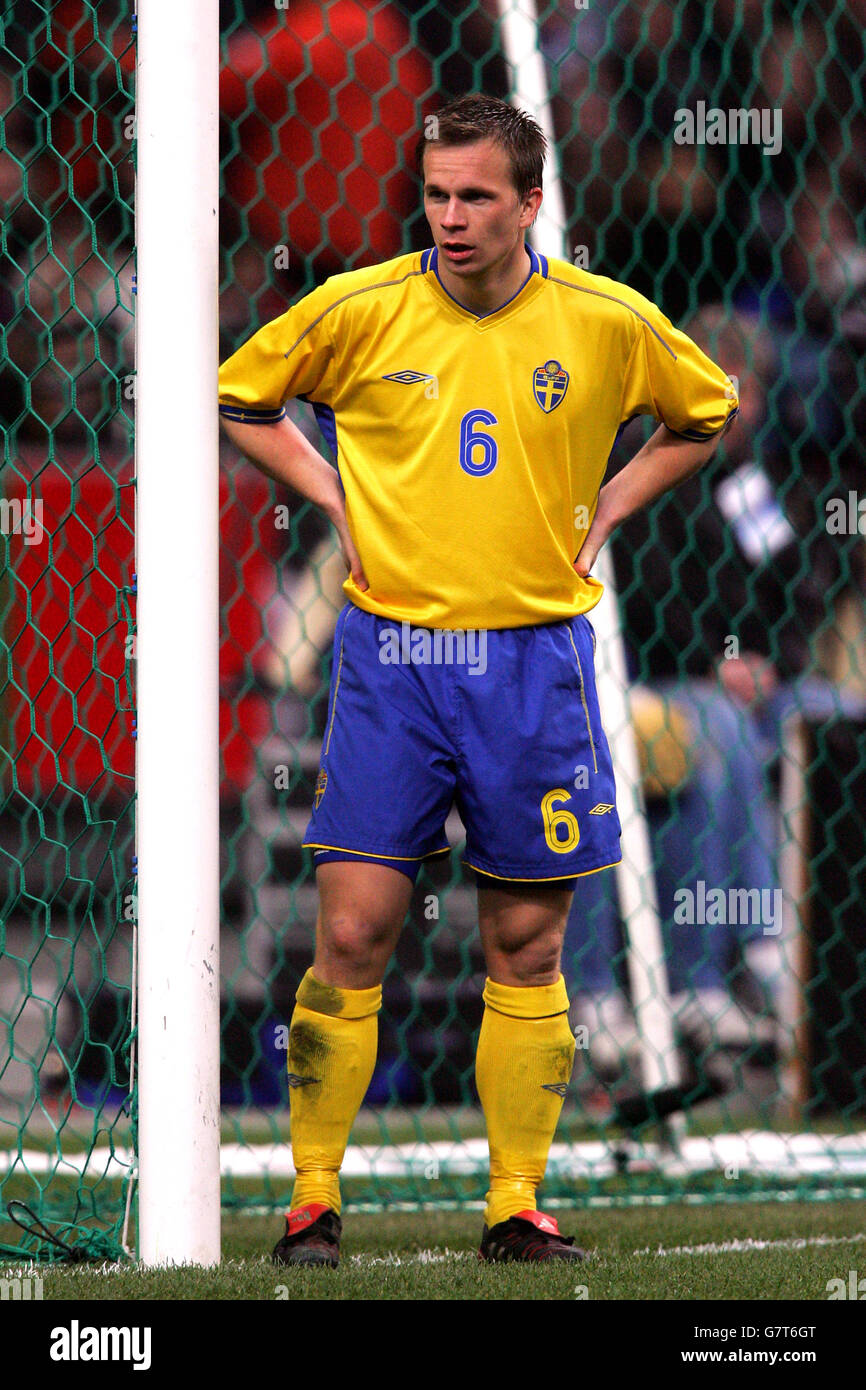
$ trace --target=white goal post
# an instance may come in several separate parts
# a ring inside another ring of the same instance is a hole
[[[219,51],[218,0],[173,5],[164,0],[139,0],[136,82],[137,190],[136,380],[137,750],[139,1170],[138,1253],[146,1265],[220,1262],[218,644],[218,99]]]

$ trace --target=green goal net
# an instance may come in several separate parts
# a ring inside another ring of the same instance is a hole
[[[544,1188],[547,1201],[750,1200],[774,1192],[823,1198],[866,1191],[866,825],[866,615],[860,498],[866,330],[864,41],[852,9],[834,0],[806,4],[540,3],[535,37],[542,60],[565,208],[562,253],[583,269],[633,284],[738,379],[742,416],[710,466],[625,527],[611,544],[628,673],[629,727],[606,726],[612,746],[635,739],[643,814],[624,828],[623,859],[645,834],[654,866],[639,885],[666,960],[656,985],[674,1034],[661,1088],[645,1089],[645,1060],[656,1044],[634,1012],[634,967],[646,945],[613,871],[579,881],[563,959],[579,1049]],[[127,1217],[135,1176],[133,961],[135,918],[134,230],[134,10],[114,0],[0,3],[0,304],[3,444],[0,518],[0,1243],[21,1245],[8,1214],[18,1200],[74,1243],[98,1230],[112,1249],[135,1242]],[[446,99],[472,89],[519,100],[504,19],[513,1],[223,0],[221,7],[221,356],[329,275],[428,245],[412,154],[419,131]],[[327,524],[303,499],[278,491],[223,441],[220,489],[220,643],[223,1200],[227,1209],[283,1206],[292,1187],[285,1044],[295,989],[311,958],[317,899],[310,853],[300,846],[315,791],[343,569]],[[384,991],[378,1066],[346,1155],[344,1197],[352,1204],[447,1204],[481,1200],[488,1158],[473,1073],[484,973],[471,874],[461,866],[462,825],[451,814],[452,855],[422,871]],[[609,468],[620,468],[646,435],[633,421],[615,447]],[[324,451],[311,411],[296,402],[292,417]]]
[[[0,481],[0,1087],[0,1242],[52,1259],[65,1253],[45,1236],[27,1236],[7,1222],[10,1212],[32,1226],[31,1212],[69,1244],[108,1254],[119,1251],[134,1159],[130,1078],[130,1002],[135,893],[134,834],[134,640],[133,299],[132,140],[134,31],[122,7],[62,4],[0,6],[0,159],[3,211],[0,269],[3,455]]]

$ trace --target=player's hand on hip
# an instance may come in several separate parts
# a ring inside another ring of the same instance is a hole
[[[365,591],[369,588],[369,584],[364,573],[360,558],[350,533],[345,512],[345,507],[343,503],[332,513],[331,519],[337,531],[341,550],[344,562],[358,588]]]
[[[609,529],[604,521],[600,520],[597,512],[574,562],[573,567],[580,577],[585,578],[589,575],[592,568],[602,547],[609,535]]]

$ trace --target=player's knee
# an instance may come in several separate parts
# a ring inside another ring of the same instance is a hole
[[[324,919],[319,924],[319,945],[334,961],[357,967],[369,965],[383,950],[390,938],[390,929],[388,924],[353,914],[343,914]]]
[[[558,930],[548,930],[520,940],[506,937],[497,943],[499,951],[506,961],[508,970],[513,979],[523,986],[530,987],[548,983],[559,975],[562,943],[562,933]]]
[[[513,974],[523,988],[547,984],[558,977],[560,970],[560,949],[528,950],[512,957],[510,963]]]

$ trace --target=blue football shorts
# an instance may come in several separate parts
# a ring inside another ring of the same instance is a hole
[[[312,816],[304,841],[318,864],[335,859],[376,861],[415,877],[423,860],[449,851],[444,822],[455,803],[466,830],[465,865],[495,879],[560,883],[620,862],[620,829],[609,746],[602,728],[594,677],[594,630],[585,615],[553,624],[496,630],[432,630],[380,617],[347,603],[337,621],[330,697]]]

